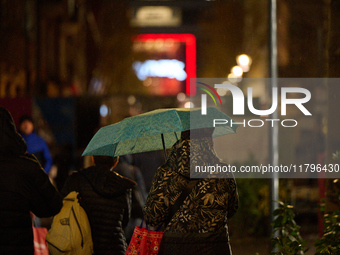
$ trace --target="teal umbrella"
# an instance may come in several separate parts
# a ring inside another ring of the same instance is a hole
[[[207,107],[207,115],[201,115],[201,109],[176,108],[170,109],[159,109],[142,114],[127,118],[117,123],[103,127],[96,133],[87,146],[82,155],[84,156],[88,155],[117,156],[164,149],[169,148],[179,139],[182,131],[203,128],[213,127],[214,123],[214,119],[220,119],[219,123],[227,123],[216,125],[213,137],[234,133],[236,132],[237,124],[230,125],[231,119],[221,111],[213,107]]]

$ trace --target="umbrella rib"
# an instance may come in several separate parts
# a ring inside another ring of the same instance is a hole
[[[178,140],[179,140],[176,132],[174,132],[175,136],[178,142]]]
[[[114,148],[113,157],[115,157],[116,150],[118,146],[119,143],[117,143],[117,144]]]
[[[167,158],[165,145],[164,136],[162,132],[161,136],[162,140],[163,148],[165,158],[165,162]]]

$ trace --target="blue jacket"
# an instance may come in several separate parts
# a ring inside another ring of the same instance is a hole
[[[34,154],[43,166],[46,173],[49,173],[51,167],[53,163],[53,160],[48,147],[46,143],[43,138],[41,138],[34,130],[31,134],[27,135],[21,134],[21,135],[24,139],[27,145],[27,152],[30,154]]]

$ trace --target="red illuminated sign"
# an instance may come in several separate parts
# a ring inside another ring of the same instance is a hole
[[[170,61],[166,62],[162,60],[164,62],[157,62],[158,66],[163,65],[167,65],[172,67],[169,69],[176,69],[176,66],[180,65],[181,61],[184,61],[185,63],[184,69],[186,74],[185,81],[185,91],[187,95],[190,95],[190,78],[196,78],[196,39],[194,35],[190,34],[142,34],[134,37],[133,40],[135,42],[144,42],[144,43],[152,41],[154,42],[161,41],[171,41],[175,43],[180,43],[185,45],[185,56],[178,60],[174,59]],[[154,65],[156,60],[149,60],[149,62],[145,63],[140,62],[136,64],[140,67],[144,63],[143,69],[144,70],[150,67],[153,63]],[[180,81],[182,76],[180,73],[174,77]],[[146,75],[152,73],[150,76],[156,72],[150,71],[145,74],[140,74],[140,76]]]

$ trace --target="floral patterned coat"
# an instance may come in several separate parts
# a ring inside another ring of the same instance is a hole
[[[190,180],[190,165],[203,165],[207,162],[213,162],[223,164],[217,157],[214,151],[211,138],[206,137],[198,139],[181,139],[173,145],[172,150],[166,163],[157,169],[144,209],[144,214],[148,224],[152,226],[158,226],[170,220],[170,222],[165,228],[164,232],[185,233],[201,233],[222,232],[226,233],[227,223],[227,219],[234,215],[238,207],[238,199],[236,183],[231,173],[229,178],[219,179],[200,179],[196,184],[189,195],[185,199],[183,203],[171,219],[168,220],[170,208],[181,194]]]

